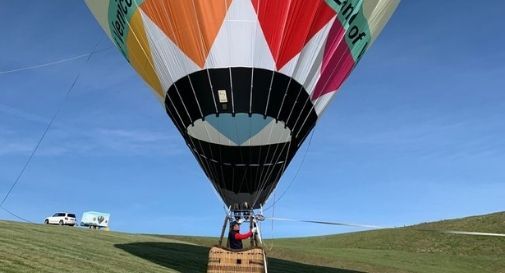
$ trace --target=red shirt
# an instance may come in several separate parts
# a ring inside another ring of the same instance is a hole
[[[249,238],[254,234],[250,231],[249,232],[242,234],[238,233],[240,232],[235,233],[234,237],[235,237],[236,240],[241,240]]]

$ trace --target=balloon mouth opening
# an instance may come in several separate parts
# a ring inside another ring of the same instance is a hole
[[[218,115],[212,114],[195,121],[187,127],[187,131],[188,135],[196,139],[207,142],[227,146],[259,146],[277,144],[290,142],[292,138],[292,131],[286,126],[285,122],[276,120],[273,117],[265,116],[261,114],[237,113],[233,114],[229,113],[222,113]]]

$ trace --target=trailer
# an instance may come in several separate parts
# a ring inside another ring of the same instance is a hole
[[[92,229],[103,229],[108,230],[109,228],[110,215],[109,213],[105,213],[93,211],[83,212],[80,225],[86,227],[88,227]]]

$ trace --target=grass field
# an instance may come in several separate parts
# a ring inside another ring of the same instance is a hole
[[[412,227],[371,231],[328,236],[288,239],[269,240],[266,245],[269,257],[269,272],[320,272],[324,273],[387,272],[404,272],[505,273],[505,238],[451,235],[419,230],[420,229],[443,230],[461,230],[505,233],[505,213],[497,213],[488,215],[424,224]],[[205,272],[206,267],[208,247],[216,242],[215,238],[129,234],[114,232],[103,232],[71,227],[49,226],[0,221],[0,272]]]

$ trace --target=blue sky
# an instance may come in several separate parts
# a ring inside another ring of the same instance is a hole
[[[309,148],[306,142],[286,172],[275,194],[277,198],[289,187],[274,209],[266,211],[265,215],[393,226],[500,211],[504,210],[505,190],[505,47],[504,19],[505,1],[495,0],[480,6],[472,1],[433,1],[403,1],[382,35],[368,52],[319,122]],[[65,94],[78,74],[79,79],[26,171],[4,206],[32,222],[42,222],[44,217],[58,211],[70,211],[78,214],[90,210],[110,212],[113,231],[218,236],[224,213],[222,205],[159,102],[105,36],[83,3],[77,0],[25,1],[0,0],[0,167],[0,194],[2,198],[18,175],[49,121],[65,98]],[[266,237],[313,235],[353,231],[357,229],[293,223],[267,222],[264,229]],[[1,73],[13,69],[51,62],[91,52],[96,47],[98,51],[88,61],[84,58],[56,65],[10,73]],[[16,220],[11,216],[0,210],[0,219]]]

